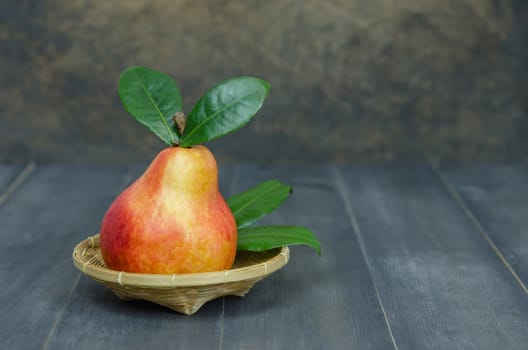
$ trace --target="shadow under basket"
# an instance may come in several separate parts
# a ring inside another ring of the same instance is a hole
[[[121,299],[142,299],[162,305],[181,313],[189,315],[194,314],[205,302],[227,295],[244,296],[255,283],[286,265],[289,259],[289,247],[278,248],[262,252],[238,252],[233,267],[228,270],[212,272],[185,274],[148,274],[134,273],[112,270],[106,267],[101,255],[99,235],[97,234],[86,239],[75,246],[73,253],[73,263],[81,272],[108,287]]]

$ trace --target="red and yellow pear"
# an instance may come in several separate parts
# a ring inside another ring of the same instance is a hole
[[[232,213],[219,190],[217,165],[214,156],[205,146],[199,145],[190,147],[170,147],[161,151],[152,162],[143,175],[117,197],[103,217],[100,235],[101,252],[104,260],[109,268],[120,271],[163,274],[208,272],[229,269],[234,262],[237,246],[237,227]]]

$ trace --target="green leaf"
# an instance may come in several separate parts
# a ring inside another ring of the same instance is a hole
[[[238,231],[238,238],[237,249],[241,251],[262,251],[285,246],[299,244],[307,245],[315,249],[320,256],[321,253],[320,243],[312,231],[306,228],[297,226],[262,226],[258,227],[249,227],[243,228]]]
[[[209,90],[196,104],[188,117],[182,140],[181,145],[186,147],[203,143],[209,140],[215,139],[240,128],[248,122],[257,112],[261,107],[268,93],[270,86],[269,82],[253,77],[238,77],[223,82]]]
[[[173,117],[176,112],[181,112],[183,107],[179,90],[175,81],[169,76],[146,67],[134,66],[126,69],[121,75],[119,79],[118,92],[125,109],[141,123],[152,131],[166,143],[172,145],[179,141],[179,137]]]
[[[235,218],[238,228],[242,228],[252,224],[265,215],[269,214],[280,206],[288,197],[292,191],[291,187],[283,184],[277,180],[268,180],[244,192],[235,195],[229,198],[227,202]]]

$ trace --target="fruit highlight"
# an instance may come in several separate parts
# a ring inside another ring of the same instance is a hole
[[[170,147],[160,152],[142,176],[116,198],[104,217],[101,228],[101,249],[104,261],[111,269],[130,272],[153,273],[192,273],[230,269],[235,257],[237,242],[237,229],[233,215],[219,191],[217,176],[217,164],[211,152],[205,146],[193,146],[192,148]]]

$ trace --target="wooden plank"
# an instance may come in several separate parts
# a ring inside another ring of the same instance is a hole
[[[229,349],[392,349],[393,345],[366,265],[338,194],[333,185],[332,173],[326,167],[296,166],[269,167],[243,166],[238,169],[235,192],[242,191],[266,179],[277,178],[293,186],[293,196],[276,212],[261,222],[269,224],[293,224],[307,226],[316,232],[322,244],[322,257],[318,257],[314,251],[306,247],[291,247],[291,260],[286,267],[259,283],[242,299],[234,297],[226,297],[223,321],[222,349]]]
[[[404,349],[522,349],[528,342],[528,298],[496,255],[438,179],[431,169],[419,166],[385,166],[343,167],[336,177],[337,182],[346,196],[350,220],[354,222],[364,250],[398,347]]]
[[[489,237],[511,267],[519,277],[525,287],[528,285],[528,164],[493,165],[489,164],[482,164],[478,165],[456,166],[446,167],[444,172],[446,176],[446,185],[454,189],[457,193],[461,202],[460,204],[477,223],[483,234]]]
[[[217,349],[220,336],[220,318],[222,310],[222,299],[206,303],[198,313],[190,317],[178,314],[170,310],[154,304],[140,301],[121,301],[108,289],[86,277],[82,277],[65,310],[64,314],[53,335],[48,342],[48,349],[96,349],[100,348],[117,349],[155,349],[176,346],[182,349]],[[228,192],[232,182],[231,167],[220,167],[220,188],[224,193]],[[138,177],[146,166],[139,166],[133,173],[132,179]]]
[[[10,165],[0,164],[0,207],[9,197],[28,177],[33,171],[35,167],[35,163],[31,163],[26,165],[19,164],[15,165]]]
[[[61,312],[78,275],[71,262],[71,250],[75,242],[98,229],[98,221],[109,201],[123,179],[123,169],[95,169],[84,166],[72,168],[59,165],[38,168],[24,184],[18,188],[0,208],[0,236],[2,237],[0,271],[4,283],[0,291],[0,311],[2,315],[0,331],[0,349],[28,349],[41,348]]]
[[[22,171],[24,169],[24,165],[20,164],[16,165],[12,165],[0,164],[0,194],[4,192],[6,188],[7,188]]]
[[[223,300],[219,299],[208,303],[196,314],[191,316],[181,315],[155,304],[141,301],[120,301],[109,289],[105,289],[86,278],[82,278],[65,310],[65,314],[49,342],[48,349],[135,349],[157,349],[175,347],[179,349],[217,349],[220,331],[220,318]]]

